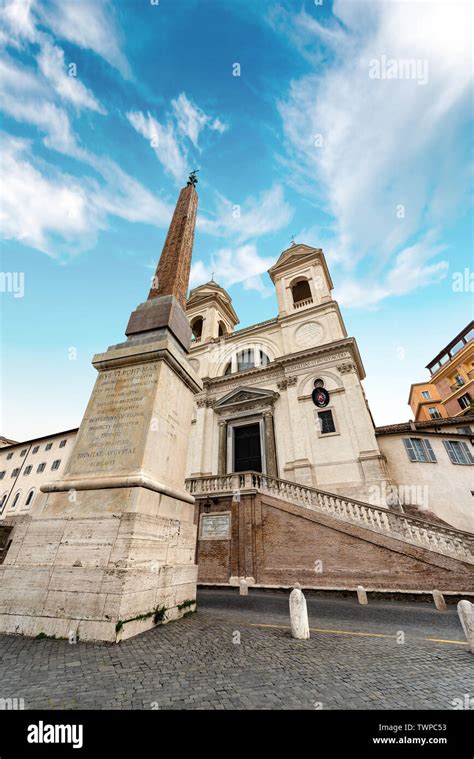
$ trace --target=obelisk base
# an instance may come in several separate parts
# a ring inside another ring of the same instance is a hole
[[[194,498],[183,490],[194,394],[202,386],[173,337],[165,333],[157,340],[132,340],[95,357],[93,362],[99,374],[62,480],[44,486],[44,503],[30,520],[21,522],[14,530],[12,544],[0,569],[0,632],[52,636],[84,640],[119,641],[195,610],[197,571],[195,562],[196,528],[194,524]]]
[[[197,567],[194,563],[196,528],[193,524],[168,517],[136,513],[125,513],[121,515],[107,515],[102,518],[37,519],[17,527],[14,541],[1,572],[0,603],[0,632],[68,638],[73,642],[79,640],[120,641],[153,627],[176,619],[195,610]],[[121,496],[150,498],[149,493],[121,492]],[[103,492],[89,491],[88,496],[103,498]],[[177,505],[165,497],[171,510]]]

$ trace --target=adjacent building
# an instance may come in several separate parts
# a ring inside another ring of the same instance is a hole
[[[472,412],[474,400],[474,321],[472,321],[426,365],[431,375],[429,381],[412,384],[408,402],[413,412],[416,421],[425,421],[455,417],[459,417]]]

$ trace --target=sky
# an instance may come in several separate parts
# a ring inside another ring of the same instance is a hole
[[[113,0],[0,0],[0,194],[2,357],[2,435],[19,441],[79,426],[95,377],[90,358],[123,338],[130,312],[146,298],[177,196],[191,170],[199,169],[199,209],[190,286],[214,279],[230,293],[242,327],[270,318],[277,314],[275,291],[266,272],[292,240],[323,248],[349,335],[357,339],[367,375],[363,385],[377,426],[412,418],[407,402],[410,384],[429,377],[425,366],[472,318],[473,265],[472,186],[472,3],[400,0]]]

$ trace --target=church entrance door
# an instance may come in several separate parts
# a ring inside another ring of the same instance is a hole
[[[256,423],[243,426],[236,426],[234,429],[234,471],[238,472],[250,470],[260,472],[262,472],[262,461],[260,437],[260,425]]]

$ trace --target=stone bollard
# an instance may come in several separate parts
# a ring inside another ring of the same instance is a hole
[[[239,587],[240,588],[239,592],[240,596],[248,596],[248,584],[245,578],[241,578],[240,580]]]
[[[432,593],[433,598],[435,606],[438,611],[445,611],[447,607],[446,608],[446,603],[443,594],[438,590],[434,590]]]
[[[466,600],[461,600],[457,605],[458,614],[465,636],[467,640],[470,652],[474,654],[474,604]]]
[[[357,596],[359,604],[363,605],[367,605],[368,603],[367,594],[363,586],[359,585],[358,587],[357,585]]]
[[[310,635],[307,608],[306,600],[304,595],[301,590],[301,587],[297,582],[290,594],[289,603],[290,610],[291,632],[293,638],[303,640],[309,639]]]

